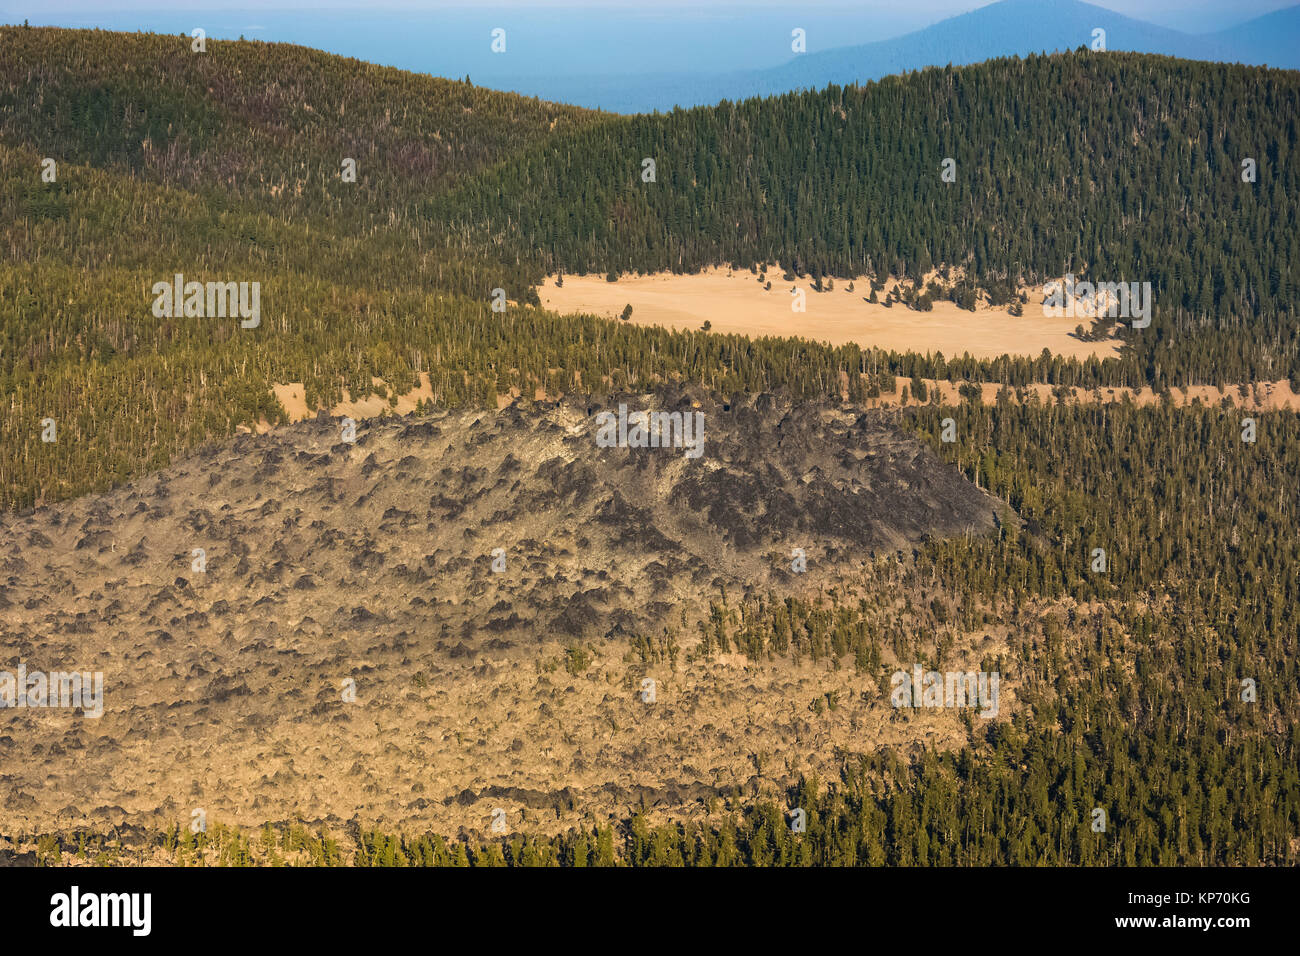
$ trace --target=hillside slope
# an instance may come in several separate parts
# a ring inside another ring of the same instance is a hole
[[[677,376],[729,391],[785,386],[800,394],[836,394],[846,375],[855,396],[869,386],[860,351],[630,329],[592,318],[565,319],[521,305],[537,299],[517,249],[462,240],[420,212],[426,201],[474,170],[501,163],[521,147],[604,118],[579,110],[376,67],[300,48],[251,42],[212,43],[199,55],[182,38],[16,27],[0,34],[0,376],[9,411],[0,420],[0,443],[14,451],[0,459],[0,506],[23,507],[108,487],[165,465],[175,453],[285,415],[271,391],[278,382],[303,382],[312,407],[333,405],[345,394],[404,392],[427,373],[435,404],[496,406],[498,395],[651,386]],[[185,281],[259,283],[261,317],[254,329],[228,318],[154,314],[154,286],[181,274]],[[350,154],[358,160],[356,183],[343,183],[339,161]],[[498,287],[512,303],[504,315],[489,308]],[[46,420],[55,422],[54,441],[42,441]]]
[[[423,197],[556,131],[599,121],[598,113],[379,66],[287,44],[207,40],[206,52],[193,52],[190,37],[39,28],[0,28],[0,143],[30,147],[61,162],[124,171],[149,182],[186,189],[222,205],[246,201],[279,217],[342,218],[381,223],[415,196]],[[340,174],[344,158],[357,160],[356,183],[343,183]]]
[[[0,503],[22,507],[108,487],[157,468],[196,444],[285,418],[272,387],[302,382],[311,409],[376,390],[385,401],[429,376],[435,405],[494,407],[508,395],[555,397],[695,382],[724,394],[786,388],[793,396],[861,399],[893,390],[893,374],[1092,387],[1300,380],[1294,303],[1299,294],[1293,118],[1300,102],[1295,74],[1121,54],[1038,57],[889,79],[878,84],[638,119],[602,117],[284,47],[225,42],[194,55],[180,38],[6,28],[0,126],[0,384],[11,409],[0,421]],[[745,267],[775,260],[802,272],[925,275],[932,264],[965,270],[954,301],[972,299],[974,283],[996,290],[1070,270],[1096,278],[1153,283],[1154,319],[1116,361],[1041,359],[974,363],[802,342],[637,328],[592,317],[560,317],[537,308],[536,285],[549,270],[689,269],[730,259]],[[203,316],[155,316],[153,287],[180,274],[186,281],[259,283],[262,314],[257,328]],[[355,185],[337,179],[335,154],[358,141],[357,129],[384,148],[360,164]],[[1258,182],[1241,182],[1240,156],[1258,160]],[[939,162],[952,154],[958,181],[941,183]],[[643,158],[658,159],[656,182],[640,181]],[[55,181],[43,178],[45,158],[58,163]],[[491,308],[498,288],[507,300],[504,314]]]
[[[105,683],[102,718],[29,708],[7,712],[0,740],[0,834],[60,827],[165,826],[196,808],[244,825],[293,819],[484,830],[492,806],[547,812],[533,829],[623,813],[639,793],[673,813],[762,773],[752,758],[803,740],[802,761],[774,760],[766,778],[789,785],[800,768],[834,772],[838,748],[964,736],[952,713],[899,726],[883,690],[864,700],[862,673],[830,666],[812,634],[790,637],[805,662],[743,665],[730,657],[689,664],[716,602],[738,597],[779,602],[853,579],[927,537],[986,533],[1002,506],[881,417],[760,397],[730,408],[682,394],[622,398],[633,408],[677,409],[705,416],[705,452],[694,460],[673,449],[597,448],[592,409],[570,404],[362,425],[354,445],[341,441],[340,422],[324,418],[212,448],[111,493],[0,520],[6,546],[0,556],[0,622],[7,669],[102,671]],[[806,705],[829,692],[845,702],[833,719],[812,722]],[[646,677],[662,685],[654,708],[638,699]],[[806,549],[807,574],[791,571],[792,549]],[[342,694],[344,680],[354,681],[356,701]]]
[[[1004,303],[1017,282],[1042,283],[1070,272],[1096,281],[1150,282],[1154,307],[1152,328],[1131,336],[1135,372],[1155,383],[1172,374],[1194,383],[1300,377],[1296,303],[1300,296],[1300,246],[1294,229],[1300,185],[1295,126],[1300,113],[1300,74],[1120,53],[1073,53],[995,61],[957,69],[932,69],[871,84],[604,123],[530,150],[429,202],[427,214],[473,236],[531,251],[537,273],[692,271],[711,264],[779,264],[815,276],[926,276],[934,266],[960,267],[971,283],[998,291]],[[641,177],[646,158],[655,160],[655,180]],[[952,160],[953,181],[941,178],[946,158]],[[1247,160],[1254,162],[1254,180],[1242,178]]]

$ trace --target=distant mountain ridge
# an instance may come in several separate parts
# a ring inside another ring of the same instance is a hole
[[[1162,27],[1077,0],[1004,0],[902,36],[862,45],[797,55],[779,67],[750,71],[535,78],[520,78],[500,88],[555,101],[625,113],[660,111],[807,89],[821,89],[829,84],[850,85],[929,66],[966,65],[998,57],[1067,50],[1092,44],[1094,28],[1104,30],[1107,50],[1163,54],[1175,57],[1291,69],[1300,68],[1300,5],[1271,13],[1219,32],[1197,35]]]

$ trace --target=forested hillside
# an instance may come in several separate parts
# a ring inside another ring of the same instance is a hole
[[[1128,55],[1073,54],[923,72],[866,86],[647,117],[612,118],[279,45],[211,42],[197,54],[190,38],[19,28],[0,30],[0,217],[2,221],[0,386],[10,398],[0,437],[16,453],[4,459],[0,498],[9,507],[105,487],[166,462],[177,451],[283,413],[269,386],[301,380],[311,408],[368,391],[376,377],[400,394],[428,371],[437,404],[493,403],[502,395],[643,388],[674,377],[726,391],[788,387],[793,396],[866,396],[895,373],[1021,382],[1155,386],[1299,377],[1293,300],[1297,292],[1295,74]],[[536,310],[535,284],[547,271],[682,269],[730,260],[744,266],[777,261],[814,274],[920,274],[937,263],[966,269],[963,296],[978,283],[1009,302],[1013,283],[1073,271],[1099,279],[1153,282],[1156,317],[1118,361],[970,361],[646,329]],[[178,273],[198,281],[260,281],[264,318],[258,330],[207,318],[154,318],[150,287]],[[503,315],[488,308],[497,287],[514,303]],[[956,183],[941,183],[939,161],[956,158]],[[1258,182],[1241,182],[1240,160],[1257,160]],[[44,419],[58,423],[58,443],[39,442]],[[656,182],[641,181],[643,158],[657,160]],[[356,159],[356,182],[343,180],[343,159]]]
[[[289,861],[311,865],[1294,865],[1300,857],[1300,721],[1294,689],[1300,677],[1300,544],[1290,532],[1300,500],[1300,418],[1290,412],[1262,416],[1254,444],[1240,441],[1240,415],[1225,409],[1027,407],[1003,403],[908,410],[901,417],[972,478],[1017,507],[1025,527],[936,543],[880,559],[862,595],[718,597],[699,629],[694,654],[833,661],[871,689],[887,684],[885,660],[916,660],[946,668],[963,636],[1009,628],[1008,652],[986,660],[1015,691],[1019,705],[1009,720],[969,719],[963,747],[896,753],[867,738],[845,755],[838,778],[803,781],[780,793],[739,788],[703,800],[692,820],[667,822],[655,805],[549,837],[528,832],[491,836],[470,817],[461,835],[398,833],[355,823],[342,832],[317,825],[267,827],[259,837],[220,827],[197,837],[182,826],[131,848],[99,837],[41,841],[39,858],[80,857],[111,864],[160,850],[164,862],[240,865]],[[1111,564],[1104,574],[1089,569],[1090,548],[1105,547]],[[955,416],[961,442],[940,442],[941,418]],[[807,832],[791,832],[791,809],[807,811]],[[642,660],[659,645],[638,640]]]
[[[1039,284],[1070,271],[1097,281],[1151,282],[1155,321],[1132,340],[1135,350],[1128,376],[1164,384],[1299,378],[1296,301],[1300,293],[1300,238],[1293,227],[1300,193],[1296,117],[1300,112],[1300,74],[1131,54],[1081,52],[995,61],[958,69],[931,69],[874,83],[598,124],[549,141],[427,203],[427,215],[479,238],[531,251],[538,272],[692,271],[709,264],[781,264],[803,275],[923,277],[935,265],[964,267],[970,280],[1008,302],[1017,281]],[[940,178],[944,158],[955,159],[955,183]],[[642,181],[643,160],[655,160],[655,182]],[[1257,181],[1243,182],[1243,162],[1254,160]]]
[[[283,219],[336,220],[340,226],[395,226],[389,215],[415,196],[424,197],[551,134],[599,121],[599,113],[370,64],[288,44],[206,41],[206,52],[194,52],[191,37],[14,27],[2,30],[5,55],[0,62],[0,136],[9,144],[26,144],[64,162],[128,172],[144,181],[191,190],[219,208],[245,200]],[[357,182],[344,184],[339,174],[345,157],[357,161]]]
[[[767,390],[821,402],[830,415],[907,375],[1070,385],[1299,382],[1298,74],[1125,54],[1074,53],[925,71],[866,85],[638,118],[608,117],[276,45],[213,42],[196,54],[189,38],[7,28],[0,32],[0,503],[10,510],[112,487],[238,429],[286,419],[270,386],[302,381],[309,409],[367,392],[379,378],[394,397],[428,374],[434,406],[494,407],[507,397],[606,396],[681,381],[719,399]],[[1297,710],[1300,418],[1288,410],[1242,413],[1224,406],[1015,404],[908,408],[895,418],[1016,515],[994,529],[874,555],[870,593],[720,594],[704,618],[681,623],[697,655],[820,661],[876,688],[889,656],[940,666],[960,641],[1004,640],[996,660],[1019,704],[1004,720],[967,720],[959,748],[890,752],[865,735],[844,753],[838,779],[767,792],[718,793],[689,820],[657,818],[654,806],[562,834],[396,834],[353,823],[347,855],[322,826],[270,828],[259,842],[214,827],[211,837],[169,832],[154,847],[175,862],[423,863],[1147,863],[1295,865],[1300,849],[1300,718]],[[980,287],[1013,308],[1017,288],[1072,271],[1100,281],[1152,282],[1155,314],[1116,361],[976,360],[650,328],[539,309],[534,284],[548,272],[686,271],[721,262],[779,277],[774,265],[819,277],[911,276],[950,266],[963,299]],[[111,594],[94,628],[79,607],[59,614],[34,536],[10,542],[0,608],[10,629],[33,627],[90,648],[125,614]],[[234,317],[155,316],[151,287],[180,273],[188,280],[261,283],[261,323],[247,329]],[[230,572],[301,579],[292,556],[273,546]],[[65,852],[112,862],[113,848],[96,837],[66,842],[40,840],[39,860]],[[76,561],[101,561],[112,578],[131,554],[87,535]],[[184,634],[194,630],[159,594],[134,610]],[[459,466],[466,499],[515,479]],[[375,641],[424,640],[423,632],[385,633],[381,614],[360,608]],[[750,507],[746,494],[715,491],[681,507]],[[649,636],[618,633],[636,665],[659,653]],[[307,537],[321,526],[300,510],[280,522]],[[808,811],[808,832],[792,834],[782,814],[796,805]],[[297,653],[260,636],[238,653]],[[370,543],[345,573],[363,575],[381,548]],[[616,508],[610,527],[655,537]],[[435,613],[413,571],[409,602]],[[227,628],[225,600],[196,612]],[[841,700],[798,702],[815,719]],[[431,486],[450,479],[427,469],[409,478]],[[1106,571],[1089,570],[1094,548],[1106,550]],[[384,483],[372,459],[357,481]],[[42,593],[10,600],[17,579]],[[954,183],[940,178],[944,158],[956,160]],[[355,183],[342,176],[343,159],[357,159]]]
[[[537,300],[516,254],[495,247],[445,246],[438,224],[422,224],[410,211],[452,179],[542,136],[598,119],[594,114],[374,67],[294,47],[209,41],[207,53],[191,53],[189,38],[11,28],[2,31],[4,92],[0,102],[0,389],[8,399],[0,439],[13,452],[0,459],[0,504],[22,506],[100,489],[163,465],[177,452],[285,413],[269,390],[275,382],[302,381],[313,408],[367,392],[378,377],[400,394],[428,372],[436,405],[495,404],[498,395],[654,385],[674,375],[728,392],[787,385],[797,394],[824,394],[837,388],[843,372],[867,372],[863,352],[785,341],[754,345],[732,336],[681,335],[515,307],[502,314],[490,311],[490,290],[504,287],[512,299]],[[179,273],[197,281],[260,281],[263,317],[258,329],[241,329],[237,321],[194,317],[154,318],[150,287]],[[342,182],[339,163],[346,155],[358,159],[356,184]],[[46,418],[56,421],[57,442],[40,441]],[[41,178],[45,157],[56,161],[54,182]],[[860,396],[871,379],[853,375],[852,388]]]

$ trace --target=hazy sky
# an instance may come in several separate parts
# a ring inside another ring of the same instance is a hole
[[[108,13],[145,10],[313,10],[317,9],[427,11],[484,7],[542,10],[559,7],[629,12],[641,6],[641,12],[717,10],[735,13],[763,9],[782,9],[788,11],[840,9],[886,15],[909,15],[924,23],[988,5],[980,0],[864,0],[835,2],[774,0],[660,0],[639,4],[632,0],[566,0],[560,3],[543,0],[497,0],[487,5],[474,0],[286,0],[259,3],[248,0],[221,3],[208,0],[173,0],[164,4],[154,0],[42,0],[38,2],[9,1],[0,4],[7,19],[40,16],[59,17],[69,13]],[[1295,4],[1289,0],[1107,0],[1096,5],[1142,19],[1175,27],[1188,19],[1213,19],[1224,22],[1245,19]]]
[[[384,64],[451,77],[469,75],[486,80],[502,76],[733,70],[777,65],[790,58],[789,31],[794,25],[806,29],[808,52],[886,39],[988,4],[976,0],[804,0],[797,2],[770,0],[487,0],[376,0],[276,0],[272,2],[192,0],[103,0],[0,0],[0,22],[180,33],[201,25],[212,38],[252,38],[297,43]],[[1107,0],[1096,5],[1186,32],[1208,32],[1294,4],[1298,0]],[[492,56],[487,37],[497,25],[507,29],[507,56]]]

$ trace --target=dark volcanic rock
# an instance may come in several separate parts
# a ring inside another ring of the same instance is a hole
[[[673,806],[714,795],[712,762],[677,777],[680,755],[656,769],[628,745],[653,747],[641,724],[685,752],[713,746],[712,731],[682,743],[677,729],[693,705],[667,684],[652,712],[636,696],[634,640],[689,640],[719,595],[814,593],[856,577],[871,554],[907,548],[925,539],[992,529],[999,505],[884,414],[760,395],[721,404],[684,390],[508,408],[501,413],[437,411],[423,419],[369,420],[354,444],[340,443],[334,422],[314,420],[208,447],[159,473],[110,492],[20,514],[1,515],[0,627],[11,662],[105,673],[104,714],[75,725],[82,738],[66,739],[67,716],[29,710],[12,713],[0,746],[9,780],[0,801],[0,824],[28,827],[34,811],[74,806],[97,818],[157,812],[166,800],[227,794],[222,813],[295,815],[307,806],[346,817],[375,796],[336,782],[349,765],[401,807],[417,804],[409,783],[444,788],[419,797],[421,807],[495,800],[540,810],[568,811],[579,798]],[[703,453],[690,458],[683,447],[599,447],[596,415],[627,408],[703,416]],[[552,783],[603,766],[576,791],[485,786],[548,775]],[[590,744],[594,733],[602,744],[565,764],[542,754]],[[711,761],[749,758],[719,732]],[[745,724],[766,698],[750,696],[733,719]],[[791,571],[791,550],[806,551],[807,573]],[[765,719],[789,722],[784,704]],[[440,761],[438,773],[422,776],[426,760]],[[632,784],[644,770],[659,786]],[[751,681],[746,670],[723,679]]]

